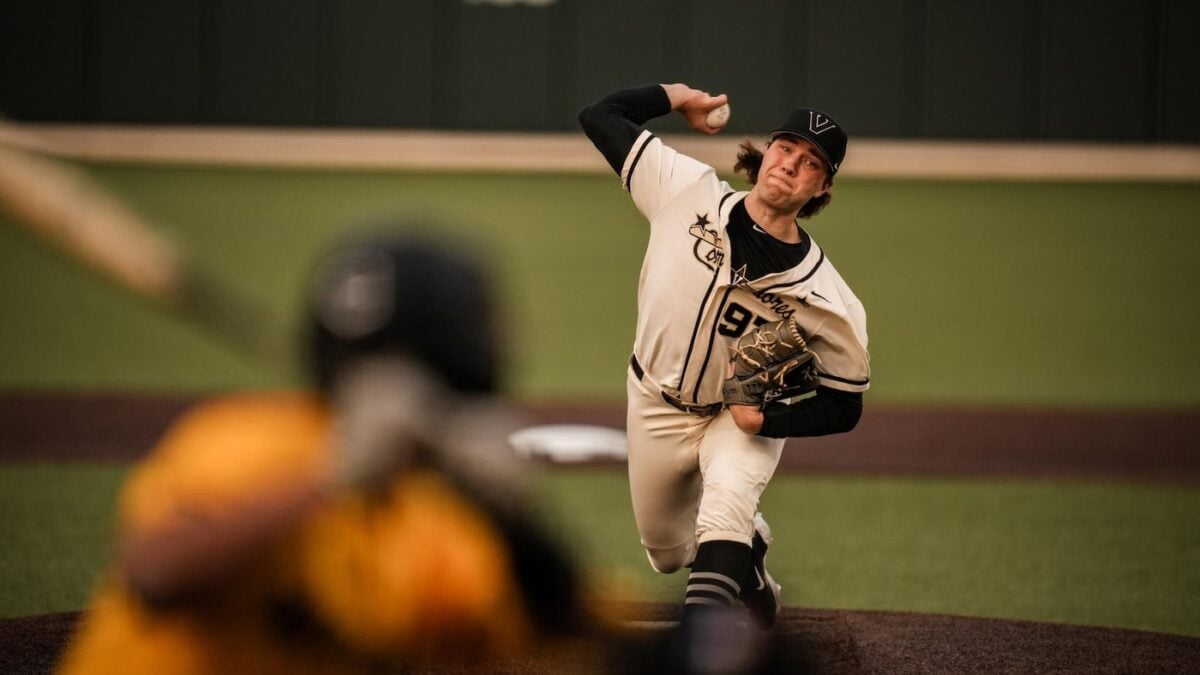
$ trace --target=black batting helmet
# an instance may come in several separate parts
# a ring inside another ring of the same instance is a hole
[[[340,370],[359,357],[394,353],[414,357],[440,375],[450,387],[463,392],[488,393],[497,389],[499,351],[489,282],[482,262],[462,247],[424,235],[392,233],[360,236],[335,246],[318,269],[310,299],[311,332],[308,340],[309,359],[317,386],[328,393]]]

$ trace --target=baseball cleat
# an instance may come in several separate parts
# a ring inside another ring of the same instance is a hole
[[[774,624],[781,608],[781,585],[777,583],[767,570],[765,564],[766,553],[773,542],[771,530],[761,513],[756,513],[754,520],[755,534],[752,543],[752,567],[754,575],[743,592],[742,599],[744,605],[759,624],[765,628],[771,628]]]

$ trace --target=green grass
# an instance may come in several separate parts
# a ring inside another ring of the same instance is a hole
[[[831,208],[807,225],[867,306],[873,369],[872,400],[880,402],[1200,408],[1200,352],[1191,345],[1200,325],[1192,294],[1200,283],[1194,252],[1200,249],[1200,185],[896,181],[839,179]],[[608,176],[302,171],[105,165],[92,168],[102,181],[145,213],[220,278],[278,311],[280,327],[295,326],[302,287],[315,253],[351,224],[385,214],[428,216],[488,252],[495,264],[510,343],[509,390],[519,398],[621,399],[624,367],[632,340],[637,279],[645,243],[645,225],[614,178]],[[276,373],[241,359],[191,326],[103,284],[13,226],[0,226],[0,388],[31,387],[192,391],[293,383],[296,373]]]
[[[1200,636],[1200,531],[1195,528],[1195,514],[1200,512],[1200,491],[1172,487],[1081,483],[807,477],[785,474],[775,477],[763,502],[777,539],[769,559],[771,571],[785,587],[785,605],[805,607],[918,611],[1118,627]],[[113,499],[125,468],[119,466],[0,464],[0,536],[5,543],[0,558],[0,617],[80,609],[109,551]],[[554,527],[569,541],[598,584],[628,599],[674,602],[681,597],[684,576],[652,573],[638,544],[623,470],[545,469],[535,474],[545,509]]]
[[[1158,486],[1077,483],[810,477],[785,474],[774,477],[762,504],[776,538],[768,566],[784,588],[786,606],[931,612],[1129,628],[1200,636],[1200,531],[1195,526],[1195,514],[1200,512],[1200,491]],[[673,602],[682,597],[683,575],[659,576],[650,570],[638,545],[623,472],[556,471],[547,476],[545,492],[570,532],[577,534],[582,555],[621,583],[647,598]]]
[[[1195,514],[1200,512],[1200,492],[1178,488],[1094,484],[978,481],[801,479],[786,477],[771,486],[764,508],[774,521],[791,520],[777,549],[781,579],[787,580],[793,602],[809,606],[922,611],[1052,621],[1200,634],[1200,532],[1195,527]]]
[[[831,207],[808,227],[868,307],[873,376],[869,402],[1200,408],[1200,351],[1192,346],[1200,327],[1192,293],[1199,287],[1200,185],[940,182],[842,179]],[[511,354],[507,392],[519,398],[614,401],[623,398],[624,370],[633,333],[636,285],[646,237],[644,222],[611,176],[302,171],[107,165],[91,167],[98,178],[148,216],[215,276],[276,311],[279,330],[290,333],[299,320],[301,291],[316,253],[354,223],[391,213],[429,217],[487,252],[494,263]],[[780,540],[770,562],[793,605],[931,611],[1117,626],[1200,635],[1200,535],[1194,523],[1200,500],[1196,490],[1074,483],[837,479],[779,476],[766,494],[766,507]],[[132,390],[190,392],[296,384],[299,375],[244,359],[194,326],[96,279],[0,216],[0,389]],[[0,465],[0,616],[79,608],[107,552],[112,502],[120,467]],[[553,471],[541,482],[553,511],[601,576],[640,598],[675,600],[683,579],[652,574],[637,544],[623,475],[616,472]]]
[[[79,464],[0,464],[0,548],[0,618],[77,609],[84,606],[101,567],[107,558],[112,535],[114,501],[126,469],[118,466]]]

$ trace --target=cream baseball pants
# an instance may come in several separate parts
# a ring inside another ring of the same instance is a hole
[[[727,409],[707,417],[681,411],[664,400],[657,384],[646,374],[639,378],[628,368],[627,393],[628,471],[633,510],[641,542],[654,569],[666,574],[692,564],[699,544],[711,540],[728,540],[751,544],[754,532],[753,520],[761,497],[778,464],[785,440],[750,435],[738,429]]]

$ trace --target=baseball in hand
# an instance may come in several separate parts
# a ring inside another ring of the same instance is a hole
[[[722,105],[709,112],[706,118],[706,123],[708,127],[718,129],[724,127],[728,122],[730,115],[730,107],[727,103]]]

